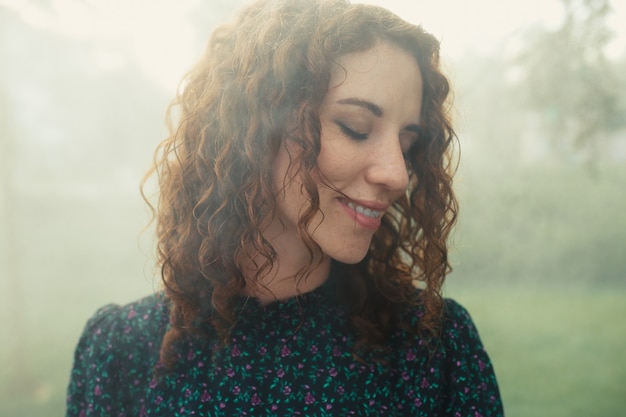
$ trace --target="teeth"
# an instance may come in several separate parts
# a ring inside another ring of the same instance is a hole
[[[382,212],[365,207],[356,204],[352,202],[348,202],[347,205],[358,213],[359,213],[368,217],[373,218],[378,218],[381,216]]]

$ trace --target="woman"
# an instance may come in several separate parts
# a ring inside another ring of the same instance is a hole
[[[155,168],[161,191],[156,214],[159,258],[164,286],[163,292],[123,307],[105,306],[89,321],[78,345],[69,389],[67,415],[308,415],[502,416],[501,402],[493,370],[468,313],[458,304],[441,298],[440,290],[449,267],[446,240],[458,212],[451,184],[450,148],[454,138],[447,110],[448,82],[439,70],[438,43],[432,36],[383,9],[336,0],[259,1],[245,8],[234,22],[216,29],[201,60],[188,75],[174,104],[178,120],[157,153]]]

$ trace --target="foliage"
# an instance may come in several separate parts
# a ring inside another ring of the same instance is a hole
[[[626,240],[626,218],[623,214],[626,198],[623,188],[626,183],[626,169],[619,165],[607,165],[598,168],[599,176],[589,176],[585,168],[577,165],[534,164],[528,167],[499,169],[466,161],[460,173],[458,187],[461,210],[459,225],[455,238],[456,245],[451,256],[455,270],[449,280],[461,284],[483,283],[529,287],[552,286],[556,287],[621,285],[626,284],[626,259],[623,254]]]
[[[562,154],[582,151],[590,163],[597,159],[607,135],[625,125],[623,118],[617,115],[620,86],[614,64],[606,58],[605,48],[612,35],[606,24],[606,19],[611,10],[609,0],[562,0],[565,10],[565,17],[561,26],[554,30],[538,28],[529,35],[528,43],[516,61],[523,75],[518,86],[520,91],[525,97],[525,105],[533,112],[538,113],[556,151]]]

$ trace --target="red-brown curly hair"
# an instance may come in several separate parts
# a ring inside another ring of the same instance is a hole
[[[424,311],[419,330],[436,334],[442,311],[441,285],[450,269],[447,253],[447,237],[456,219],[457,205],[451,185],[452,180],[451,145],[455,138],[448,110],[449,83],[439,68],[439,42],[420,27],[408,23],[383,8],[336,0],[262,0],[245,7],[234,21],[215,30],[200,61],[187,75],[168,111],[171,135],[158,147],[153,172],[158,175],[160,194],[155,214],[158,258],[166,295],[171,302],[171,325],[162,343],[161,358],[166,365],[176,361],[175,343],[189,337],[207,337],[209,328],[226,344],[228,333],[237,320],[233,306],[247,283],[236,257],[246,248],[268,260],[257,272],[257,277],[271,269],[277,254],[261,233],[278,213],[272,183],[272,165],[282,143],[287,138],[300,144],[303,156],[294,163],[312,203],[297,225],[313,255],[316,245],[305,230],[319,207],[314,171],[320,148],[321,128],[318,111],[330,84],[331,74],[343,55],[370,49],[379,39],[391,43],[410,53],[418,62],[423,81],[422,125],[420,140],[409,150],[408,164],[410,183],[405,195],[396,201],[384,217],[365,258],[356,265],[345,265],[339,290],[350,312],[359,347],[372,348],[382,345],[392,328],[399,325],[400,310],[408,303],[420,303]],[[424,288],[416,299],[415,283],[419,281]]]

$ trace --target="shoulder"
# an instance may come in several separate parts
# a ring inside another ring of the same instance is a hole
[[[82,333],[78,346],[77,353],[81,351],[86,354],[109,353],[117,351],[128,351],[142,346],[149,347],[155,344],[159,344],[168,322],[169,310],[166,300],[160,295],[152,295],[123,306],[115,304],[110,304],[98,309],[94,315],[89,319]]]
[[[88,321],[81,335],[74,354],[74,360],[68,390],[67,405],[68,415],[78,415],[88,409],[97,414],[105,411],[109,413],[112,407],[121,410],[124,405],[126,395],[132,395],[129,388],[134,385],[138,386],[152,378],[154,367],[158,361],[160,345],[168,324],[169,311],[168,304],[162,295],[153,295],[123,306],[110,304],[99,309]]]
[[[89,319],[81,336],[76,352],[76,356],[87,355],[94,358],[101,357],[111,360],[120,360],[114,353],[123,352],[134,352],[147,354],[160,346],[160,342],[167,326],[169,314],[168,304],[162,295],[152,295],[123,306],[115,304],[110,304],[101,308]]]
[[[91,335],[96,336],[103,335],[116,336],[122,339],[131,339],[135,337],[139,337],[157,332],[167,324],[169,313],[169,308],[167,300],[160,294],[155,294],[125,305],[121,306],[117,304],[109,304],[97,310],[96,312],[88,321],[83,332],[83,337]]]
[[[484,416],[503,416],[502,404],[495,372],[490,358],[485,349],[476,326],[469,313],[462,305],[451,299],[445,299],[441,338],[441,343],[445,360],[445,373],[448,403],[447,410],[450,414],[454,411],[463,410],[472,415],[477,412]]]
[[[481,340],[477,328],[468,310],[456,301],[450,298],[444,298],[440,324],[440,338],[443,343],[456,341],[460,339],[466,339]],[[416,304],[408,304],[404,306],[404,311],[402,319],[405,323],[409,323],[413,328],[417,327],[420,320],[424,313],[424,307],[418,303]],[[416,294],[419,295],[422,290],[418,290]]]
[[[480,342],[480,337],[476,326],[468,310],[456,301],[447,297],[444,301],[443,317],[441,325],[443,339],[453,342],[461,339],[472,340]]]
[[[503,416],[502,404],[495,372],[489,356],[485,349],[476,326],[467,309],[453,299],[445,298],[440,326],[439,337],[434,339],[430,338],[425,345],[431,349],[429,367],[435,368],[440,377],[442,415],[448,416],[459,415],[478,415],[496,417]],[[415,325],[423,314],[423,308],[418,305],[409,307],[408,311],[410,315],[411,324]],[[422,341],[418,338],[418,345],[423,346]]]

